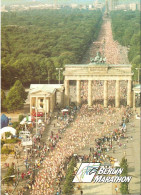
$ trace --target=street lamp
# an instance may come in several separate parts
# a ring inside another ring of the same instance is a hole
[[[37,107],[33,107],[31,108],[35,109],[36,115],[36,135],[37,133]]]
[[[135,68],[138,72],[138,85],[140,82],[140,78],[139,80],[140,74],[140,72],[141,68]]]
[[[60,71],[64,69],[62,68],[56,68],[56,70],[59,70],[59,85],[60,83]]]
[[[45,100],[44,104],[45,116],[45,123],[46,121],[46,105],[47,107],[46,102],[46,93],[45,95]]]
[[[14,178],[15,176],[16,175],[13,175],[6,177],[1,180],[2,181],[8,178]]]

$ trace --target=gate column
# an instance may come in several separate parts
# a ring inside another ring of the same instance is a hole
[[[51,112],[50,111],[50,98],[47,98],[46,101],[46,105],[47,103],[46,108],[47,113]]]
[[[81,84],[80,79],[79,81],[78,79],[76,84],[77,84],[76,90],[77,88],[77,105],[78,107],[81,103]]]
[[[132,95],[132,91],[131,93],[132,85],[132,81],[130,80],[128,80],[127,89],[127,105],[131,107],[132,105],[132,99],[131,101]]]
[[[30,94],[30,116],[32,113],[32,101],[33,99]]]
[[[61,91],[60,94],[61,103],[60,104],[62,108],[64,105],[64,91]]]
[[[92,106],[92,81],[90,80],[88,80],[88,106]]]
[[[116,80],[116,85],[115,98],[115,107],[117,107],[117,109],[120,105],[120,84],[119,80]]]
[[[104,82],[104,107],[107,107],[108,105],[108,81],[106,79]]]
[[[65,106],[69,106],[69,80],[65,80],[64,82],[65,86]]]
[[[133,91],[133,109],[137,108],[136,107],[136,100],[135,91]]]

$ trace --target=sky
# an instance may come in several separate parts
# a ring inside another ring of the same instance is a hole
[[[20,4],[25,4],[44,3],[53,4],[55,0],[1,0],[1,4],[4,5]],[[97,0],[57,0],[55,1],[59,4],[73,4],[71,3],[77,4],[75,3],[80,4],[92,4]],[[140,2],[140,0],[118,0],[121,4],[121,2],[124,3],[122,2],[129,3],[136,2]],[[105,0],[98,0],[98,2],[105,2]]]

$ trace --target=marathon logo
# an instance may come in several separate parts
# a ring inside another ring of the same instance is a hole
[[[82,163],[76,175],[73,180],[74,183],[89,183],[93,181],[93,183],[125,183],[123,182],[129,183],[131,181],[132,177],[130,176],[118,176],[122,174],[123,170],[123,168],[113,168],[104,166],[100,166],[100,163]],[[103,176],[103,175],[107,175],[108,176]]]

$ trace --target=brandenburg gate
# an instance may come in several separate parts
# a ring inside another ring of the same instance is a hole
[[[88,81],[88,106],[92,106],[92,92],[93,94],[92,87],[92,81],[96,80],[100,81],[104,81],[104,98],[103,96],[104,102],[104,107],[108,107],[108,81],[113,80],[115,80],[115,107],[120,107],[120,81],[126,80],[127,82],[127,105],[132,106],[132,78],[133,74],[131,70],[131,65],[129,64],[125,65],[125,64],[114,65],[104,64],[97,64],[91,63],[89,64],[83,64],[65,65],[65,70],[63,73],[64,77],[65,95],[65,105],[69,105],[70,101],[69,81],[76,81],[76,99],[77,105],[81,105],[81,81]]]

